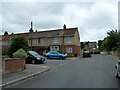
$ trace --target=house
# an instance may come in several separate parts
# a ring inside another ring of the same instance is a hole
[[[81,42],[81,44],[82,48],[86,48],[85,49],[90,51],[93,52],[96,50],[97,50],[97,42],[91,42],[87,41],[89,42]]]
[[[30,32],[25,33],[13,34],[8,34],[6,31],[2,37],[2,47],[4,47],[8,48],[10,44],[11,39],[16,36],[19,35],[23,35],[27,37],[29,44],[30,51],[31,50],[33,50],[39,53],[39,54],[43,54],[44,51],[45,53],[49,51],[59,51],[65,54],[68,54],[70,56],[77,56],[81,55],[80,50],[81,52],[80,45],[80,38],[77,26],[76,28],[66,28],[66,25],[64,25],[62,29],[51,30],[41,31],[37,31],[39,30],[34,31],[32,27],[32,21],[31,23],[31,27],[29,31]]]

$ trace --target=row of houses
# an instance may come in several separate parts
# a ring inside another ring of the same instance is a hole
[[[81,55],[80,41],[80,37],[79,32],[77,27],[75,28],[67,28],[65,24],[62,29],[50,30],[41,31],[37,30],[33,30],[32,22],[31,21],[31,26],[29,30],[29,32],[25,33],[13,34],[15,33],[9,34],[7,33],[9,32],[5,32],[3,36],[2,34],[0,37],[1,38],[0,42],[2,43],[1,46],[3,50],[4,51],[8,49],[10,45],[10,43],[12,39],[13,38],[19,35],[23,35],[24,36],[28,39],[29,45],[29,49],[32,50],[33,50],[39,53],[40,54],[44,53],[42,52],[55,51],[60,51],[65,54],[68,54],[70,56],[77,56]]]
[[[28,41],[30,51],[31,50],[33,50],[37,52],[42,55],[44,53],[46,53],[50,51],[59,51],[65,54],[68,54],[70,56],[79,56],[83,53],[82,52],[81,48],[83,47],[88,50],[91,51],[93,51],[97,49],[97,42],[81,42],[80,44],[80,38],[79,31],[77,27],[73,28],[67,28],[65,24],[64,25],[62,29],[50,30],[41,31],[39,30],[33,30],[32,22],[31,21],[31,26],[29,30],[28,31],[30,32],[23,33],[13,34],[15,33],[9,34],[7,33],[9,32],[5,32],[3,36],[2,34],[0,37],[0,41],[1,45],[0,46],[4,52],[7,51],[10,45],[12,38],[17,37],[15,36],[21,35],[26,37]]]

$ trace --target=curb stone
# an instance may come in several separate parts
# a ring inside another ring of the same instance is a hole
[[[47,66],[47,68],[46,69],[36,73],[31,74],[27,76],[14,80],[10,82],[6,83],[2,85],[0,85],[0,87],[4,88],[14,84],[16,83],[27,79],[38,75],[48,71],[49,70],[51,69]]]

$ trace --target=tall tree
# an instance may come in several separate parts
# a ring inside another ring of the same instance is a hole
[[[111,31],[107,32],[107,36],[108,35],[104,40],[102,44],[102,49],[105,50],[109,51],[114,50],[118,50],[116,49],[120,46],[118,44],[120,39],[118,34],[117,30],[113,31],[115,30],[109,30]]]
[[[12,58],[12,54],[17,51],[17,50],[21,48],[25,50],[26,52],[28,49],[28,41],[24,36],[20,35],[21,36],[16,36],[16,37],[12,39],[11,44],[9,48],[9,54]]]

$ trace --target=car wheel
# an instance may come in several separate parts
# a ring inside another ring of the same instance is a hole
[[[32,64],[35,64],[36,63],[35,60],[32,60]]]
[[[63,60],[65,60],[65,57],[62,57]]]
[[[115,73],[116,78],[120,78],[118,74],[118,70],[116,70],[116,75]]]
[[[59,57],[60,60],[64,59],[62,58],[64,57]]]
[[[48,57],[47,55],[47,59],[50,59],[49,55]]]
[[[119,78],[118,72],[116,75],[116,78]]]

